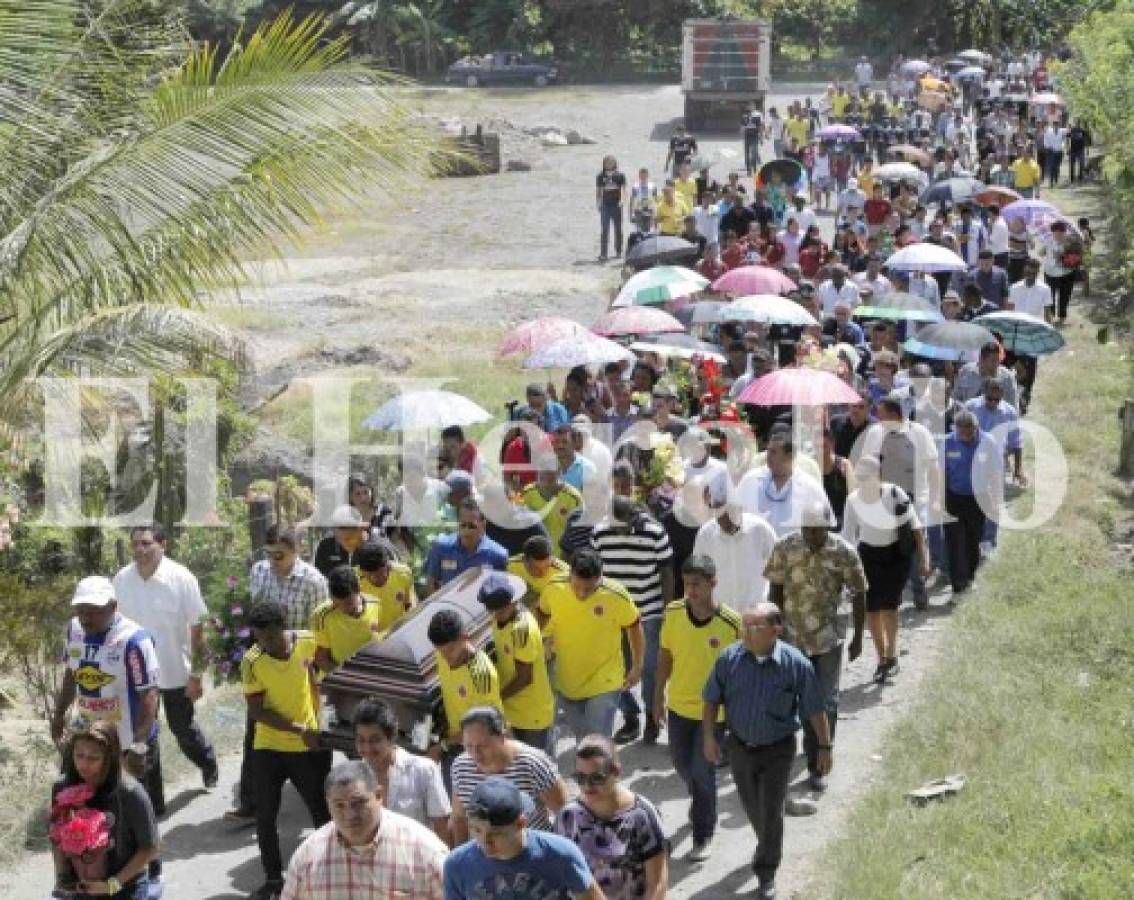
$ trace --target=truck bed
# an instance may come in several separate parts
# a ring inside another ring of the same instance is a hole
[[[701,99],[758,99],[770,89],[769,52],[771,27],[766,21],[731,19],[688,19],[683,26],[682,91]]]

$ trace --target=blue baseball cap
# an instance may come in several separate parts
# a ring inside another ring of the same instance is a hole
[[[534,804],[531,798],[518,789],[514,783],[502,776],[492,776],[481,782],[465,804],[466,816],[484,821],[493,826],[503,826],[515,824],[521,815],[531,817],[534,812]]]

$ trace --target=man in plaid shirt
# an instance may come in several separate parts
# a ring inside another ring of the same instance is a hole
[[[282,603],[287,611],[287,629],[302,630],[309,627],[311,615],[315,608],[329,596],[325,577],[313,566],[298,557],[296,534],[290,529],[282,529],[274,524],[267,531],[266,550],[268,558],[254,563],[250,573],[250,592],[252,601],[267,599]]]

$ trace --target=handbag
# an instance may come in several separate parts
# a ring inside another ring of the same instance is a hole
[[[916,541],[910,521],[906,519],[897,527],[897,537],[896,546],[898,554],[902,557],[912,557],[916,549]],[[909,501],[899,504],[897,490],[895,486],[892,490],[892,496],[895,502],[894,512],[897,517],[904,518],[909,510]]]

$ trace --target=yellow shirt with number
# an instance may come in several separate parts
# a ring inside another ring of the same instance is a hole
[[[309,729],[318,729],[318,711],[315,693],[316,674],[314,663],[316,644],[314,637],[307,631],[291,632],[294,643],[288,659],[278,659],[266,653],[257,644],[248,650],[241,662],[242,689],[245,695],[263,695],[265,708]],[[308,749],[299,734],[279,730],[263,722],[255,722],[254,749],[288,752],[304,752]]]
[[[540,599],[540,611],[549,617],[548,627],[553,639],[556,657],[556,676],[559,690],[567,699],[580,700],[620,689],[625,679],[625,671],[622,653],[622,631],[639,620],[638,610],[626,589],[616,581],[603,578],[594,592],[587,598],[580,600],[572,588],[569,577],[556,578],[544,589]]]
[[[544,497],[534,482],[524,488],[522,498],[524,506],[540,514],[552,544],[553,551],[559,548],[561,538],[566,528],[568,518],[571,512],[583,505],[583,497],[577,489],[570,485],[562,484],[557,494],[549,500]]]
[[[389,573],[385,584],[380,587],[376,585],[365,575],[360,575],[360,582],[363,596],[376,602],[381,606],[381,615],[379,621],[381,631],[386,632],[413,607],[416,601],[412,570],[407,566],[392,562],[389,566]]]
[[[683,227],[684,217],[691,211],[691,207],[686,203],[682,195],[675,193],[674,200],[670,203],[663,195],[656,205],[655,213],[659,234],[674,236],[680,233]]]
[[[709,620],[703,623],[693,622],[687,602],[683,599],[669,603],[666,607],[660,637],[660,647],[666,650],[672,658],[672,667],[667,689],[667,707],[682,718],[700,720],[702,716],[702,690],[721,651],[742,638],[741,616],[730,607],[722,605]],[[724,710],[721,709],[718,721],[724,721]]]
[[[311,627],[317,646],[329,650],[335,663],[342,664],[372,640],[380,638],[384,633],[381,623],[383,614],[382,604],[363,598],[363,609],[357,618],[335,608],[333,601],[327,600],[320,604],[312,614]]]
[[[503,712],[503,705],[500,694],[498,673],[490,658],[482,651],[477,651],[464,665],[454,669],[450,668],[440,653],[436,653],[436,660],[446,721],[448,726],[448,740],[460,740],[460,720],[468,710],[477,706],[492,706]]]
[[[513,619],[501,627],[493,616],[492,628],[500,686],[507,686],[516,675],[516,662],[527,663],[532,666],[532,682],[518,693],[503,700],[503,710],[510,727],[528,730],[537,730],[550,727],[554,720],[554,701],[544,655],[541,630],[533,614],[525,608],[519,606]]]
[[[507,565],[507,572],[523,579],[528,589],[528,593],[524,599],[526,605],[532,609],[538,608],[539,599],[543,591],[552,580],[568,575],[570,570],[566,562],[554,556],[550,558],[550,564],[546,573],[542,576],[533,575],[524,563],[523,553],[511,556]]]

